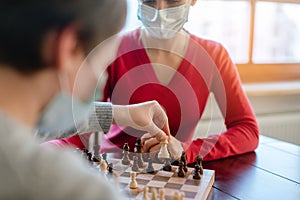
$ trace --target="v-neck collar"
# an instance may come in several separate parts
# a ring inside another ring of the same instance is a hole
[[[177,83],[176,78],[179,75],[176,73],[181,73],[183,76],[187,69],[187,67],[183,67],[186,65],[186,60],[184,59],[188,56],[190,47],[190,43],[191,37],[189,33],[188,32],[189,38],[186,51],[184,54],[184,56],[181,61],[176,71],[170,79],[170,81],[166,84],[161,83],[161,82],[158,78],[153,66],[150,59],[148,55],[145,47],[141,39],[140,34],[140,29],[138,29],[137,31],[138,44],[142,50],[143,55],[139,58],[143,60],[143,62],[149,64],[149,72],[152,78],[153,76],[154,80],[154,81],[161,85],[166,86],[170,86],[174,84],[172,83]]]

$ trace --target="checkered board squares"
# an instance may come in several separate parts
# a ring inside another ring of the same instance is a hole
[[[109,162],[113,162],[115,171],[119,174],[118,180],[120,189],[122,193],[130,199],[134,199],[143,200],[143,191],[145,186],[149,187],[149,196],[151,200],[151,188],[155,188],[158,190],[162,188],[165,190],[165,200],[172,200],[175,191],[184,192],[185,196],[184,200],[205,200],[207,197],[212,186],[214,182],[214,178],[215,172],[211,170],[204,169],[204,173],[201,180],[194,180],[192,176],[193,168],[188,168],[188,172],[184,178],[177,176],[177,166],[172,166],[172,172],[162,171],[162,164],[152,163],[155,170],[155,174],[149,174],[145,172],[145,169],[140,169],[137,173],[136,180],[138,184],[138,189],[129,189],[129,187],[131,167],[127,166],[121,164],[121,160],[117,159],[110,159]]]

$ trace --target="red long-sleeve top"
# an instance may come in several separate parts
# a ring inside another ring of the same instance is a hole
[[[257,147],[259,135],[258,127],[253,110],[243,90],[236,66],[230,58],[227,52],[222,45],[213,41],[201,39],[195,36],[190,34],[190,41],[188,45],[187,51],[179,67],[169,83],[166,85],[161,84],[158,79],[151,64],[148,56],[141,40],[139,30],[136,30],[124,36],[119,48],[118,58],[108,67],[108,80],[105,89],[105,100],[109,100],[116,104],[129,104],[138,103],[150,100],[156,100],[165,108],[169,121],[170,130],[172,135],[181,141],[186,151],[187,159],[188,163],[194,162],[197,155],[202,155],[205,160],[212,160],[244,153],[252,151]],[[196,126],[200,119],[204,110],[210,91],[214,94],[215,98],[224,117],[227,131],[210,136],[206,138],[197,138],[193,140]],[[128,142],[132,150],[137,138],[141,136],[141,132],[130,128],[118,127],[116,124],[111,127],[110,133],[106,135],[101,147],[103,151],[110,152],[118,146],[121,150],[124,142]]]
[[[176,138],[181,141],[186,152],[188,164],[194,162],[197,155],[202,155],[205,160],[212,160],[245,153],[252,151],[256,148],[258,144],[259,134],[258,127],[253,110],[243,90],[236,66],[232,61],[224,47],[220,44],[216,42],[202,39],[190,34],[190,39],[186,53],[179,67],[168,84],[164,85],[160,83],[155,73],[145,49],[141,41],[139,29],[123,36],[119,49],[117,59],[107,68],[108,76],[104,94],[104,101],[110,101],[114,104],[119,104],[124,105],[142,102],[152,100],[157,100],[164,108],[168,117],[171,134]],[[206,138],[194,138],[195,133],[195,129],[203,113],[208,98],[210,93],[213,93],[224,118],[227,131],[209,136]],[[129,143],[131,150],[133,150],[137,137],[141,137],[142,132],[128,127],[120,127],[116,125],[112,125],[109,133],[105,135],[101,145],[101,151],[110,152],[121,152],[125,142]],[[78,136],[67,139],[63,139],[55,143],[71,144],[78,146],[83,146]]]

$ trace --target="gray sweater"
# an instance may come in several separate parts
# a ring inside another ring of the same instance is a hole
[[[56,200],[64,199],[81,200],[101,199],[108,200],[122,199],[118,191],[112,187],[109,183],[101,179],[101,177],[93,171],[90,170],[86,163],[71,151],[65,150],[58,150],[47,147],[43,147],[39,146],[39,142],[33,137],[32,131],[13,120],[1,112],[0,113],[0,192],[0,199],[12,199],[45,200],[49,199]]]

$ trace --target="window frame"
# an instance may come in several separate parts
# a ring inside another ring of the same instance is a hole
[[[249,49],[249,53],[248,57],[250,62],[243,64],[236,64],[242,81],[243,83],[266,82],[275,82],[296,81],[300,81],[300,63],[273,63],[261,64],[252,62],[253,51],[254,37],[255,16],[256,4],[258,2],[264,2],[287,3],[292,3],[299,4],[300,0],[245,0],[250,2],[251,10],[250,15],[251,13],[250,20]]]

